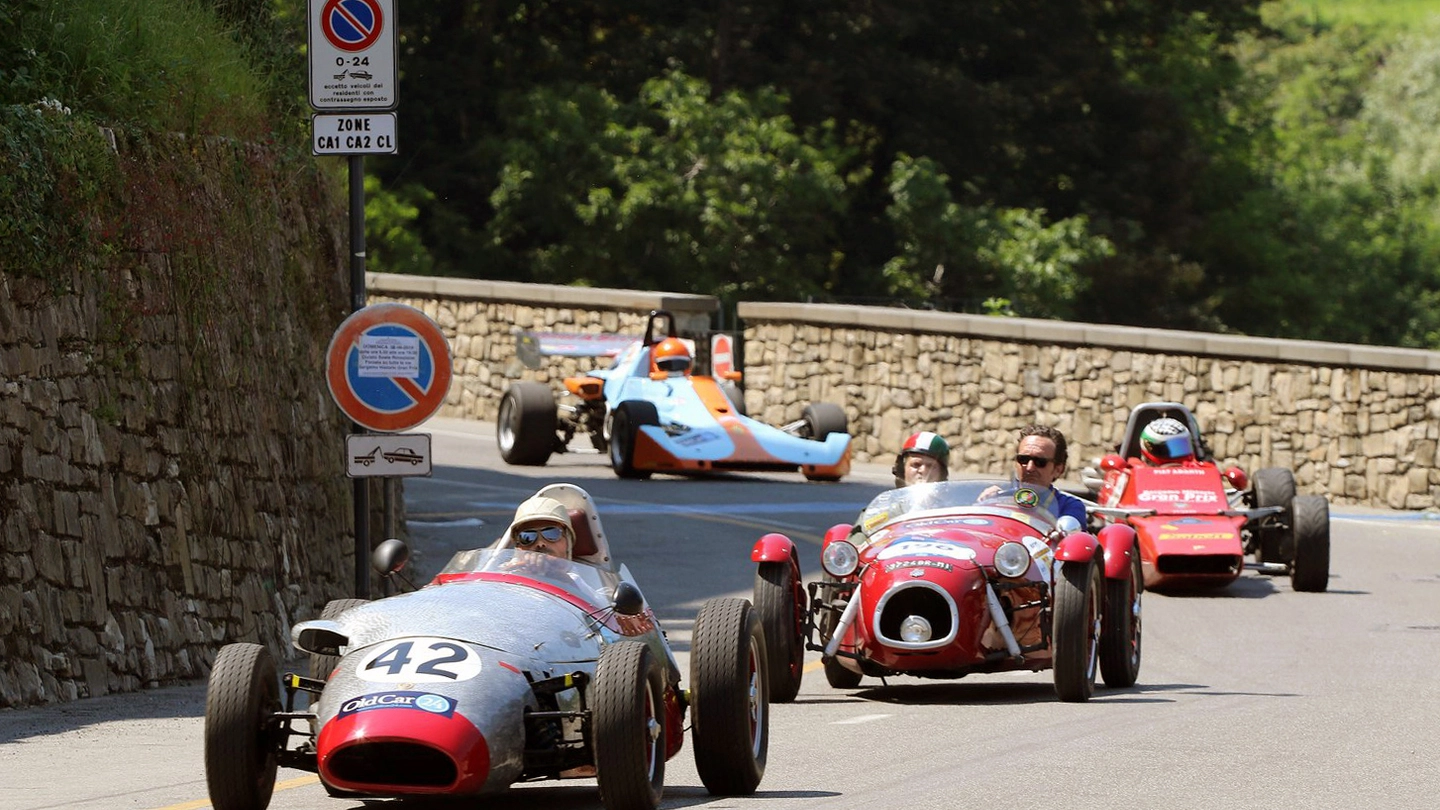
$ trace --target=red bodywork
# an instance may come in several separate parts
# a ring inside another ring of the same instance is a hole
[[[1137,459],[1124,460],[1112,454],[1101,462],[1106,477],[1097,499],[1102,507],[1117,507],[1117,513],[1100,512],[1102,519],[1134,527],[1140,550],[1146,587],[1224,586],[1238,578],[1244,569],[1245,539],[1242,534],[1248,518],[1232,509],[1227,497],[1226,481],[1244,481],[1244,475],[1234,468],[1223,473],[1211,462],[1187,462],[1173,466],[1152,467]]]
[[[1081,531],[1047,542],[1042,525],[1030,523],[1014,510],[971,510],[968,514],[902,521],[878,531],[861,547],[859,577],[860,604],[854,621],[842,636],[837,651],[859,656],[861,670],[871,674],[902,673],[932,677],[959,677],[969,673],[1048,669],[1052,664],[1049,626],[1053,592],[1050,576],[1054,559],[1086,563],[1102,555],[1107,579],[1128,579],[1133,564],[1133,534],[1122,527],[1100,538]],[[994,569],[995,551],[1008,540],[1029,546],[1034,560],[1028,571],[1016,578],[1001,578]],[[898,638],[896,622],[908,615],[922,615],[932,624],[932,640],[909,644]],[[987,595],[987,577],[992,583],[1022,656],[1012,656],[1000,626],[993,619]],[[846,540],[853,527],[842,523],[828,530],[824,544]]]

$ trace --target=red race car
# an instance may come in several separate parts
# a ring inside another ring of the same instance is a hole
[[[1240,467],[1220,468],[1204,443],[1193,415],[1182,403],[1152,402],[1132,409],[1118,453],[1100,459],[1100,480],[1089,479],[1099,505],[1090,510],[1096,524],[1133,526],[1138,538],[1146,588],[1222,587],[1236,580],[1247,567],[1268,574],[1289,574],[1295,591],[1325,591],[1328,585],[1330,548],[1328,501],[1321,495],[1297,495],[1293,473],[1283,468],[1258,469],[1252,481]],[[1254,563],[1245,564],[1246,554],[1253,555]]]
[[[825,578],[802,589],[795,543],[780,533],[765,534],[755,545],[751,558],[759,563],[755,586],[755,604],[765,630],[772,702],[793,700],[800,687],[805,649],[821,651],[827,681],[835,688],[855,688],[864,676],[908,675],[931,678],[958,678],[969,674],[1053,669],[1056,692],[1062,701],[1086,701],[1092,696],[1097,667],[1110,687],[1127,687],[1139,676],[1141,630],[1141,582],[1133,529],[1119,523],[1091,535],[1072,517],[1057,518],[1053,492],[1007,481],[977,480],[922,484],[881,493],[866,507],[856,525],[838,524],[825,533],[821,555]]]

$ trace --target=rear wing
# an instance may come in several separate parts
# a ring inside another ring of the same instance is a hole
[[[527,368],[540,369],[546,356],[584,357],[615,357],[640,340],[632,336],[602,333],[580,333],[534,332],[517,329],[513,331],[517,338],[516,355]]]
[[[553,356],[570,357],[601,357],[614,358],[641,341],[632,336],[609,333],[572,333],[527,331],[516,328],[514,331],[517,357],[525,367],[535,370],[542,368],[545,357]],[[718,378],[735,380],[740,378],[734,334],[723,332],[708,333],[709,340],[708,363],[712,375]],[[699,360],[703,359],[697,351],[697,339],[680,338]]]

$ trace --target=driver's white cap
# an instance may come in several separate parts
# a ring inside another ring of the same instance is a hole
[[[525,501],[517,508],[514,518],[507,531],[507,537],[513,537],[513,531],[517,525],[526,524],[548,523],[564,527],[569,535],[573,551],[574,530],[571,523],[568,509],[559,501],[546,496],[533,496]]]

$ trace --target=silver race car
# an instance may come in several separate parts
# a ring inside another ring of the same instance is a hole
[[[216,810],[262,810],[268,805],[279,766],[315,772],[331,795],[347,797],[485,796],[531,780],[595,778],[605,808],[651,810],[661,801],[666,761],[681,750],[688,711],[698,775],[712,795],[752,794],[764,774],[769,733],[765,642],[759,620],[747,599],[707,600],[695,621],[687,690],[664,634],[628,570],[614,562],[589,494],[570,484],[556,484],[540,492],[567,505],[576,531],[574,562],[497,545],[458,553],[426,588],[373,601],[338,600],[328,605],[321,619],[296,624],[291,635],[296,648],[309,654],[310,675],[286,674],[282,679],[267,647],[246,643],[228,644],[217,655],[207,690],[204,755],[209,795]],[[382,572],[397,572],[407,554],[399,540],[378,548],[375,561]],[[311,702],[297,709],[302,692]]]

